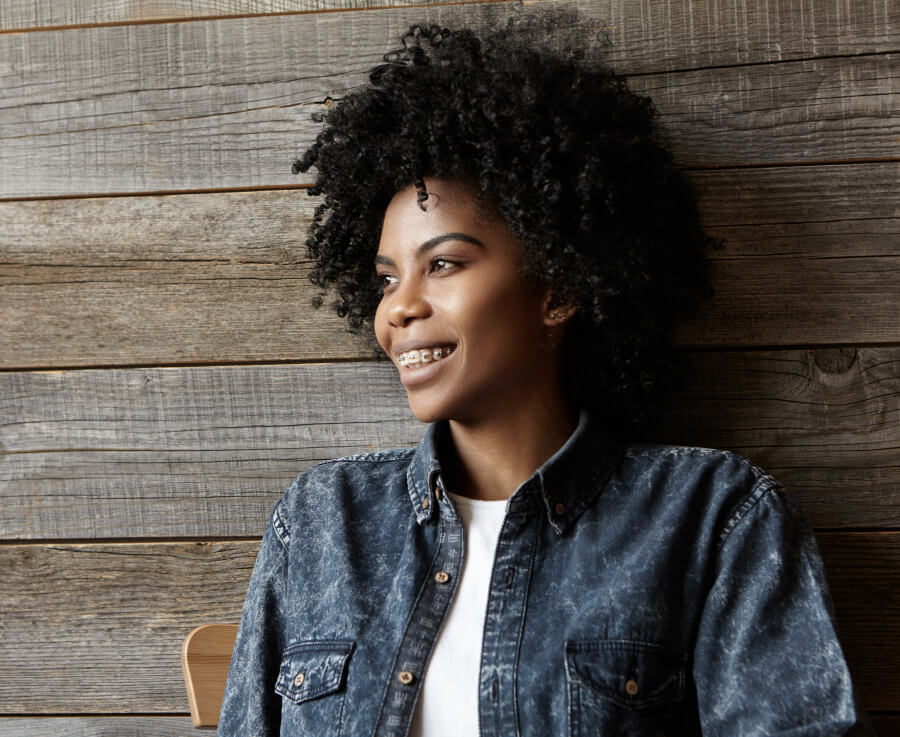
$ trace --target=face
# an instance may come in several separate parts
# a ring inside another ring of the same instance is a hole
[[[472,189],[457,181],[427,179],[428,196],[424,212],[419,206],[413,184],[396,194],[386,211],[375,267],[384,292],[376,313],[375,329],[378,342],[399,370],[413,412],[420,421],[431,422],[442,419],[471,422],[490,418],[541,392],[558,388],[558,351],[548,349],[548,331],[554,326],[548,316],[549,292],[532,287],[519,272],[521,245],[500,217],[488,214],[477,203]]]

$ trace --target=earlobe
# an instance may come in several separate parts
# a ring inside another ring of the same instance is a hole
[[[545,303],[544,314],[545,312],[544,324],[551,327],[562,325],[573,316],[577,309],[575,303],[558,298],[551,294],[548,294]]]

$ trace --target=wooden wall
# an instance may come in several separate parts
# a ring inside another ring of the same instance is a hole
[[[179,659],[180,640],[196,623],[237,620],[261,532],[273,503],[299,471],[318,460],[359,450],[414,443],[423,431],[410,416],[392,371],[343,333],[338,319],[312,309],[302,242],[313,204],[289,164],[317,132],[308,114],[357,85],[410,21],[478,25],[521,9],[502,2],[435,4],[413,0],[81,0],[0,0],[0,737],[191,734]],[[707,225],[727,242],[714,256],[715,298],[679,338],[697,374],[673,408],[660,440],[734,448],[769,469],[793,492],[815,525],[833,588],[841,632],[858,686],[882,734],[900,734],[900,176],[898,105],[900,4],[875,0],[674,0],[586,0],[579,3],[590,25],[607,27],[612,62],[637,89],[655,97],[679,159],[696,180]]]

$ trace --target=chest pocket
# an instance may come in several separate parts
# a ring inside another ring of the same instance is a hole
[[[282,727],[290,725],[289,733],[333,735],[340,735],[341,731],[346,680],[350,657],[356,646],[352,641],[328,640],[297,643],[284,650],[275,690],[282,698]]]
[[[568,684],[569,712],[569,732],[572,737],[587,737],[591,735],[626,735],[630,736],[684,734],[682,714],[685,689],[686,657],[680,649],[632,640],[595,640],[591,641],[567,641],[565,645],[566,673]]]

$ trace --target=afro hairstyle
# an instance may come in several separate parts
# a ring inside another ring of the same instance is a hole
[[[371,332],[380,294],[373,267],[385,210],[395,193],[414,182],[420,190],[420,205],[427,196],[422,181],[426,176],[470,181],[483,201],[504,219],[523,246],[522,271],[538,285],[549,287],[557,303],[577,307],[568,322],[562,346],[564,390],[574,407],[592,410],[619,435],[636,433],[654,419],[680,373],[671,335],[678,320],[691,314],[709,289],[705,250],[713,243],[700,226],[693,188],[674,162],[657,124],[657,113],[650,99],[633,93],[592,49],[597,39],[576,45],[568,32],[561,35],[559,15],[515,16],[501,27],[483,32],[415,24],[402,36],[402,45],[369,72],[368,84],[351,92],[313,119],[324,124],[313,145],[294,164],[294,173],[316,169],[311,195],[320,196],[306,244],[314,263],[310,280],[322,290],[313,303],[319,307],[326,292],[352,332]]]

